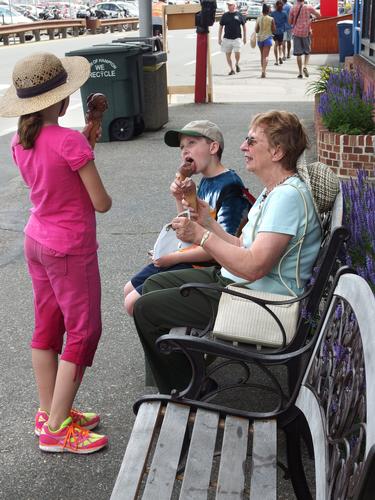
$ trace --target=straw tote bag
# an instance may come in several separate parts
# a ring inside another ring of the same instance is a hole
[[[251,48],[255,48],[256,46],[256,33],[255,31],[251,34],[250,39],[250,44]]]
[[[219,303],[218,311],[213,330],[214,337],[235,342],[241,342],[272,347],[283,347],[291,341],[295,334],[299,311],[299,301],[289,304],[276,304],[279,302],[288,301],[297,296],[285,283],[281,274],[282,263],[285,258],[294,248],[298,247],[296,270],[296,279],[298,287],[300,282],[299,275],[300,255],[307,228],[307,206],[305,197],[300,189],[293,185],[287,184],[298,190],[303,200],[305,212],[305,220],[303,234],[293,246],[284,253],[279,262],[278,269],[279,278],[291,295],[283,295],[254,290],[245,287],[246,282],[226,286],[230,293],[222,293]],[[256,303],[260,299],[277,303],[265,306],[276,315],[284,329],[285,338],[276,319],[262,306]],[[254,228],[261,215],[260,209]],[[254,301],[245,298],[253,297]]]

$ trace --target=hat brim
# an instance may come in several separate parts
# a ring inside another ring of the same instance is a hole
[[[179,147],[180,145],[180,136],[182,135],[200,137],[207,137],[195,131],[183,130],[179,130],[175,129],[173,130],[169,130],[165,133],[164,138],[165,144],[166,144],[171,147]]]
[[[0,116],[7,117],[15,117],[32,113],[39,111],[59,102],[75,92],[86,82],[90,75],[91,67],[87,59],[81,56],[68,57],[60,59],[68,75],[66,83],[40,95],[28,98],[19,98],[16,92],[16,88],[12,84],[8,89],[0,100]]]

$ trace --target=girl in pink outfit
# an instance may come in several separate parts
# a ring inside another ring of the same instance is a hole
[[[108,438],[90,431],[100,422],[97,413],[84,413],[73,409],[73,402],[86,366],[91,366],[101,333],[101,317],[100,306],[101,294],[97,252],[95,211],[106,212],[111,208],[111,199],[103,185],[95,165],[93,151],[87,139],[93,124],[88,124],[82,133],[59,126],[58,119],[66,113],[70,97],[90,76],[90,64],[82,57],[71,57],[60,59],[50,53],[38,53],[23,59],[16,64],[13,73],[13,84],[0,101],[0,116],[19,116],[18,130],[12,141],[12,154],[23,178],[30,190],[31,214],[25,229],[25,256],[32,281],[34,297],[35,326],[31,344],[33,365],[40,403],[35,422],[35,432],[39,437],[39,445],[42,450],[56,452],[91,453],[106,446]],[[63,350],[63,342],[66,331],[66,342]]]

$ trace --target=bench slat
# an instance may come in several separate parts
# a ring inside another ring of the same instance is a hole
[[[142,500],[166,500],[170,498],[172,493],[177,469],[190,410],[188,406],[173,403],[169,403],[167,407],[154,455],[148,476],[146,485]]]
[[[244,485],[245,475],[244,464],[246,460],[249,426],[249,421],[243,418],[231,416],[227,416],[225,423],[224,433],[217,489],[216,500],[242,500],[244,497]]]
[[[274,418],[273,420],[254,421],[254,427],[253,446],[251,479],[250,500],[276,500],[277,470],[277,422]]]
[[[111,496],[111,500],[133,500],[136,496],[142,477],[150,447],[154,434],[158,417],[160,412],[161,402],[145,402],[140,406],[134,425],[120,470]]]
[[[189,452],[185,469],[184,477],[179,500],[207,500],[207,492],[209,485],[215,447],[216,438],[219,420],[219,414],[215,412],[199,409],[196,414]]]

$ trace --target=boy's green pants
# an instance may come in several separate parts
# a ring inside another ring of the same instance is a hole
[[[215,267],[209,267],[198,269],[188,269],[159,273],[147,279],[143,288],[143,294],[134,305],[134,319],[138,334],[142,343],[146,358],[157,386],[161,393],[168,394],[174,389],[181,390],[187,386],[191,377],[191,371],[190,364],[184,354],[174,353],[166,355],[161,353],[155,345],[156,340],[161,336],[168,333],[173,327],[191,327],[199,329],[204,329],[211,318],[212,307],[216,316],[220,294],[213,291],[200,291],[192,290],[187,298],[182,296],[179,289],[181,285],[188,283],[211,283],[226,287],[231,281],[221,276],[220,271]]]

